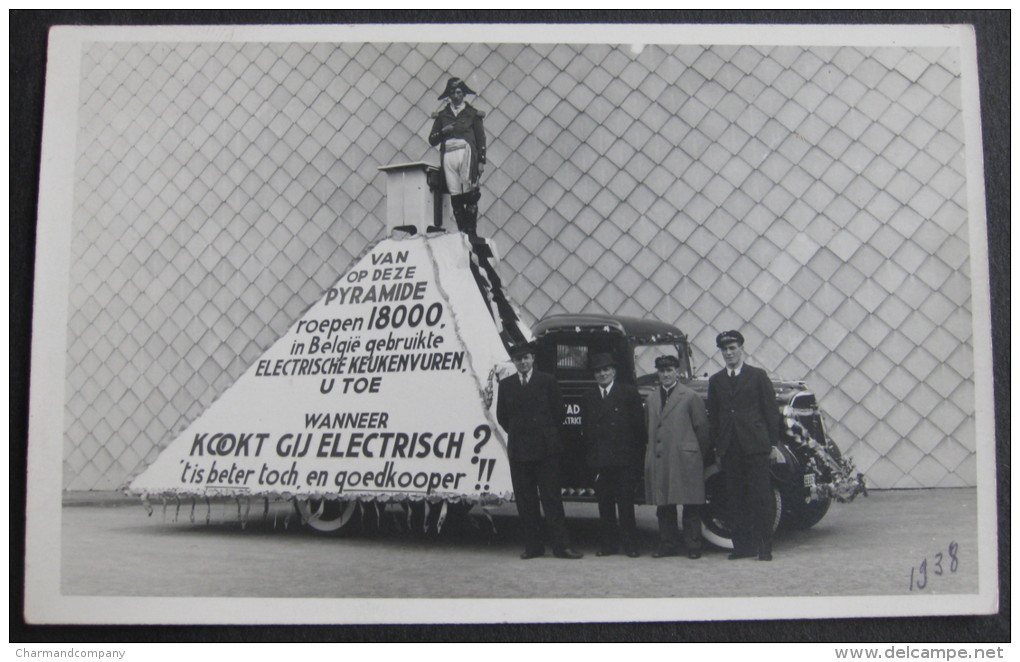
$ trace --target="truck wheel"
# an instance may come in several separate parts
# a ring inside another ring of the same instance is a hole
[[[725,517],[725,483],[723,475],[717,464],[706,469],[706,502],[703,513],[702,534],[705,540],[718,547],[725,549],[732,549],[732,534]]]
[[[335,500],[317,499],[297,499],[295,503],[295,507],[303,523],[313,530],[325,534],[336,534],[353,528],[351,520],[356,508],[356,502]]]
[[[783,528],[791,530],[804,530],[810,528],[819,522],[826,514],[831,504],[831,499],[823,499],[821,500],[798,504],[789,510],[782,519],[782,523]]]
[[[462,502],[452,502],[448,504],[448,509],[444,529],[455,532],[470,529],[470,513],[474,504]]]
[[[726,497],[724,476],[716,464],[706,470],[706,503],[703,516],[702,536],[711,544],[722,549],[733,549],[732,530],[728,522],[725,510],[726,506]],[[772,526],[773,534],[778,528],[783,512],[783,499],[779,490],[773,485],[772,490],[775,503],[775,516]]]

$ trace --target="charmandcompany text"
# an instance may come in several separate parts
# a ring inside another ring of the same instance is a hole
[[[39,650],[24,648],[17,648],[14,655],[18,658],[92,658],[101,659],[110,658],[123,659],[126,653],[126,650],[93,650],[72,648],[68,649],[46,650]]]

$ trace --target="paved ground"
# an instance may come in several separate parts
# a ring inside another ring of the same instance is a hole
[[[752,560],[728,561],[722,551],[711,549],[697,562],[685,558],[651,559],[648,553],[655,543],[654,509],[639,506],[639,526],[644,555],[636,560],[620,556],[597,558],[597,512],[592,504],[568,504],[569,526],[585,559],[571,562],[548,557],[522,562],[512,506],[494,510],[495,535],[484,517],[473,516],[474,525],[448,526],[439,535],[402,532],[388,512],[384,529],[338,538],[321,537],[300,527],[285,503],[273,504],[265,521],[258,503],[244,527],[237,521],[237,504],[213,504],[210,524],[206,524],[206,504],[198,504],[192,524],[190,503],[164,511],[159,505],[151,516],[136,502],[96,495],[69,495],[62,511],[61,584],[64,595],[125,596],[366,597],[449,598],[593,598],[953,594],[977,591],[976,493],[972,488],[873,492],[849,505],[835,504],[816,528],[781,535],[775,543],[775,560],[769,565]],[[910,572],[928,558],[928,580],[923,589],[910,590]],[[943,575],[935,576],[936,554],[942,552]],[[950,543],[955,543],[956,572],[951,571]]]

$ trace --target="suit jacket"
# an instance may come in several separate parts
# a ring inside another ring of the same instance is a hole
[[[473,183],[479,180],[478,163],[486,164],[486,140],[483,125],[484,112],[478,110],[469,104],[465,103],[465,107],[458,116],[454,114],[448,102],[442,109],[433,115],[434,121],[428,140],[430,145],[434,146],[439,145],[449,138],[457,138],[465,140],[471,147],[471,153],[470,176]],[[449,125],[453,125],[453,132],[445,136],[441,132],[442,128]],[[441,148],[441,154],[446,152]]]
[[[702,398],[685,385],[677,383],[663,406],[659,387],[646,398],[648,425],[648,444],[645,460],[646,503],[654,505],[687,504],[705,504],[704,454],[708,452],[710,445],[708,418]]]
[[[778,445],[780,441],[781,419],[772,382],[764,370],[745,364],[737,378],[730,378],[725,368],[709,378],[708,407],[713,441],[720,458],[724,456],[729,448],[735,445],[746,454],[769,453],[772,445]]]
[[[646,434],[645,417],[641,396],[635,386],[615,382],[607,398],[603,398],[599,388],[586,392],[582,399],[582,427],[588,467],[595,468],[626,466],[640,466],[643,458]]]
[[[536,461],[562,452],[559,430],[565,415],[564,403],[557,382],[552,375],[533,370],[527,386],[521,386],[519,373],[500,380],[497,402],[497,421],[508,433],[508,458],[512,461]]]

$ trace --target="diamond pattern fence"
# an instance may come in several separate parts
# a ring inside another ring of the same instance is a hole
[[[439,91],[450,73],[465,78],[478,95],[490,143],[479,231],[496,238],[510,295],[530,321],[555,312],[599,311],[662,318],[691,334],[701,372],[718,369],[713,336],[724,328],[742,328],[752,360],[780,377],[807,379],[831,417],[831,433],[876,487],[975,485],[974,387],[959,52],[953,48],[750,47],[481,44],[91,43],[83,49],[68,348],[64,486],[68,489],[114,489],[142,469],[304,311],[385,228],[385,180],[377,166],[439,157],[425,142]]]

